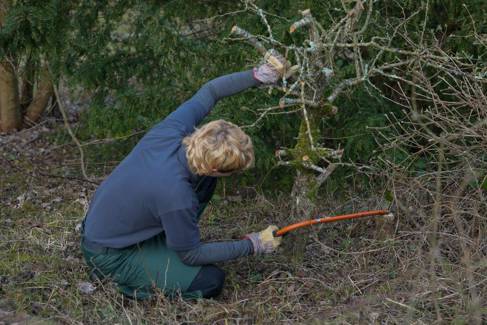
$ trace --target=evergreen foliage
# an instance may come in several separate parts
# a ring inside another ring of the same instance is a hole
[[[0,56],[10,55],[20,60],[26,56],[46,58],[57,77],[63,76],[73,85],[81,85],[93,93],[92,106],[83,116],[79,134],[82,140],[128,135],[134,132],[147,130],[188,98],[206,81],[222,74],[253,67],[260,59],[254,50],[240,43],[225,40],[232,25],[237,24],[256,34],[265,34],[265,28],[256,16],[246,12],[234,12],[243,9],[244,5],[219,1],[174,1],[163,3],[156,1],[71,1],[51,0],[45,1],[20,0],[11,1],[0,36]],[[445,49],[453,53],[468,53],[472,60],[485,60],[485,54],[466,38],[473,28],[485,34],[486,5],[483,0],[456,1],[452,0],[423,2],[410,0],[402,2],[378,1],[374,4],[377,10],[371,21],[370,32],[383,37],[392,32],[387,28],[416,12],[407,24],[412,42],[421,37],[436,37]],[[384,113],[399,110],[369,89],[355,90],[352,97],[343,96],[339,102],[339,114],[334,118],[322,121],[327,131],[323,139],[345,149],[345,158],[354,161],[365,162],[370,159],[377,145],[369,128],[387,125]],[[289,21],[296,18],[299,9],[310,8],[317,19],[326,26],[344,12],[340,1],[281,1],[256,1],[257,5],[272,14],[269,21],[281,39],[289,43],[300,43],[300,34],[288,34]],[[293,147],[299,125],[292,115],[281,115],[261,121],[258,127],[248,130],[256,144],[257,174],[263,176],[275,163],[273,156],[275,148],[281,146]],[[255,119],[254,109],[276,105],[278,99],[259,90],[251,90],[242,95],[226,99],[216,107],[210,119],[224,118],[241,125],[251,124]],[[351,72],[352,67],[343,62],[336,62],[339,74],[346,76]],[[115,159],[121,159],[129,150],[135,141],[131,140],[123,151],[117,146]],[[206,37],[197,32],[206,29]],[[428,2],[429,11],[423,10]],[[91,153],[99,155],[99,150]]]

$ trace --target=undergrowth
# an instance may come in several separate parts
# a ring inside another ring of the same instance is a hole
[[[90,282],[79,248],[79,235],[77,228],[82,219],[95,186],[72,178],[79,173],[75,148],[68,146],[54,147],[44,137],[28,137],[30,130],[11,137],[10,146],[2,146],[0,157],[6,172],[0,175],[2,185],[0,221],[1,235],[0,263],[1,287],[0,311],[4,321],[80,323],[267,323],[275,322],[338,323],[430,323],[438,320],[433,304],[439,303],[443,321],[467,324],[472,311],[464,291],[455,289],[462,276],[461,265],[453,261],[443,260],[437,291],[431,289],[428,251],[424,251],[423,235],[409,225],[408,214],[400,213],[393,224],[372,220],[317,226],[297,234],[309,238],[303,263],[294,269],[282,253],[264,257],[250,257],[223,264],[227,277],[223,294],[215,300],[186,301],[178,298],[170,300],[160,294],[150,301],[140,302],[123,298],[110,282],[92,282],[96,289],[92,294],[85,294],[78,288],[81,282]],[[290,202],[285,195],[270,199],[255,191],[237,192],[234,188],[222,187],[203,217],[201,228],[204,240],[217,240],[239,238],[246,233],[260,229],[270,224],[287,225]],[[383,207],[389,203],[380,196],[365,197],[354,192],[339,199],[330,194],[321,201],[321,209],[330,214]],[[476,274],[478,292],[485,298],[485,276]],[[285,238],[281,252],[291,247],[295,234]],[[35,150],[22,150],[22,143],[34,144]],[[72,179],[61,177],[61,170]],[[34,164],[42,160],[45,165]]]

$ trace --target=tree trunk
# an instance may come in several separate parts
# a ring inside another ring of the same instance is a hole
[[[32,60],[28,59],[22,72],[19,77],[20,89],[20,98],[21,112],[23,116],[25,113],[27,108],[33,99],[35,75],[34,65]]]
[[[9,62],[1,60],[0,65],[0,131],[7,132],[20,129],[22,124],[22,121],[20,109],[20,104],[18,90],[18,82],[14,70]]]
[[[17,79],[14,70],[11,65],[7,60],[3,59],[0,62],[0,131],[7,132],[17,129],[20,129],[22,120],[21,117]],[[0,3],[0,26],[3,26],[4,20],[9,4],[6,0]]]
[[[315,203],[317,187],[317,176],[315,171],[302,167],[298,167],[292,190],[291,196],[293,200],[292,208],[293,218],[290,222],[297,222],[306,219],[310,219],[317,213],[317,208]],[[308,110],[308,117],[309,127],[304,117],[302,118],[300,129],[295,147],[289,150],[290,155],[292,156],[294,161],[299,163],[317,161],[316,153],[312,150],[311,136],[315,141],[320,138],[319,124],[322,113],[316,110]],[[309,229],[304,228],[289,234],[291,246],[287,250],[289,253],[289,257],[295,267],[297,267],[302,263],[308,238]]]
[[[35,123],[39,118],[46,108],[49,101],[53,94],[53,87],[47,68],[43,67],[40,73],[40,77],[36,88],[35,95],[32,101],[28,107],[24,118],[26,124],[31,125]]]
[[[316,176],[311,172],[303,170],[298,170],[295,178],[291,195],[293,200],[293,209],[292,207],[293,218],[292,222],[296,222],[307,219],[311,219],[316,213],[317,209],[313,199],[314,195],[313,191],[316,180]],[[309,229],[305,228],[294,231],[289,234],[289,238],[288,242],[292,243],[292,244],[288,251],[290,252],[290,257],[293,266],[297,267],[302,264],[304,257],[305,249],[308,242],[308,237]]]
[[[8,1],[3,1],[1,2],[0,3],[0,26],[2,26],[4,21],[9,4]]]

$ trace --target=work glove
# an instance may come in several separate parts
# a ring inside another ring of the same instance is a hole
[[[289,64],[285,58],[275,50],[269,50],[264,57],[265,63],[257,67],[255,67],[253,71],[254,77],[256,79],[262,83],[267,84],[274,84],[285,74]]]
[[[253,247],[254,255],[265,254],[274,252],[281,243],[282,239],[281,237],[274,237],[273,232],[279,228],[275,225],[271,225],[264,230],[260,232],[250,233],[244,237],[248,239],[252,242]]]

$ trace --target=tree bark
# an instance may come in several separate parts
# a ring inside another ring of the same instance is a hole
[[[43,67],[40,73],[39,81],[38,81],[34,97],[32,101],[28,107],[24,118],[26,124],[31,125],[37,122],[37,121],[46,108],[49,101],[53,94],[53,87],[47,68]]]
[[[311,172],[298,169],[294,182],[291,196],[294,201],[292,210],[293,216],[292,222],[296,222],[307,219],[311,219],[316,213],[317,208],[314,202],[314,193],[313,193],[315,186],[312,185],[316,183],[316,176]],[[306,245],[308,241],[308,237],[309,229],[304,228],[295,231],[289,234],[286,242],[290,243],[287,249],[289,256],[294,267],[299,267],[303,262]]]
[[[317,176],[315,171],[302,167],[298,167],[291,195],[293,202],[292,206],[293,218],[290,222],[297,222],[306,219],[310,219],[317,213],[317,207],[315,203],[316,198],[317,184]],[[320,132],[319,125],[322,113],[317,109],[308,108],[308,124],[303,115],[296,145],[289,151],[294,161],[301,163],[305,161],[311,162],[317,159],[315,151],[312,148],[311,137],[316,141],[320,138]],[[293,266],[298,267],[302,264],[308,239],[308,234],[310,230],[305,228],[301,230],[296,231],[289,235],[292,246],[287,249],[291,261]]]
[[[18,82],[14,70],[9,62],[5,61],[0,61],[0,119],[0,131],[7,132],[20,129],[22,124],[22,121],[20,109],[20,104],[18,90]]]
[[[0,26],[2,26],[4,21],[4,17],[6,16],[7,9],[9,5],[8,1],[4,1],[0,2]]]
[[[13,68],[9,62],[4,58],[0,60],[0,131],[7,132],[12,131],[21,127],[21,116],[19,99],[17,78]],[[5,16],[7,12],[9,3],[3,0],[0,4],[0,26],[3,26]]]
[[[32,61],[28,59],[22,72],[19,76],[20,90],[20,99],[21,111],[22,115],[24,115],[28,106],[29,106],[33,99],[34,88],[35,74],[34,65]]]

